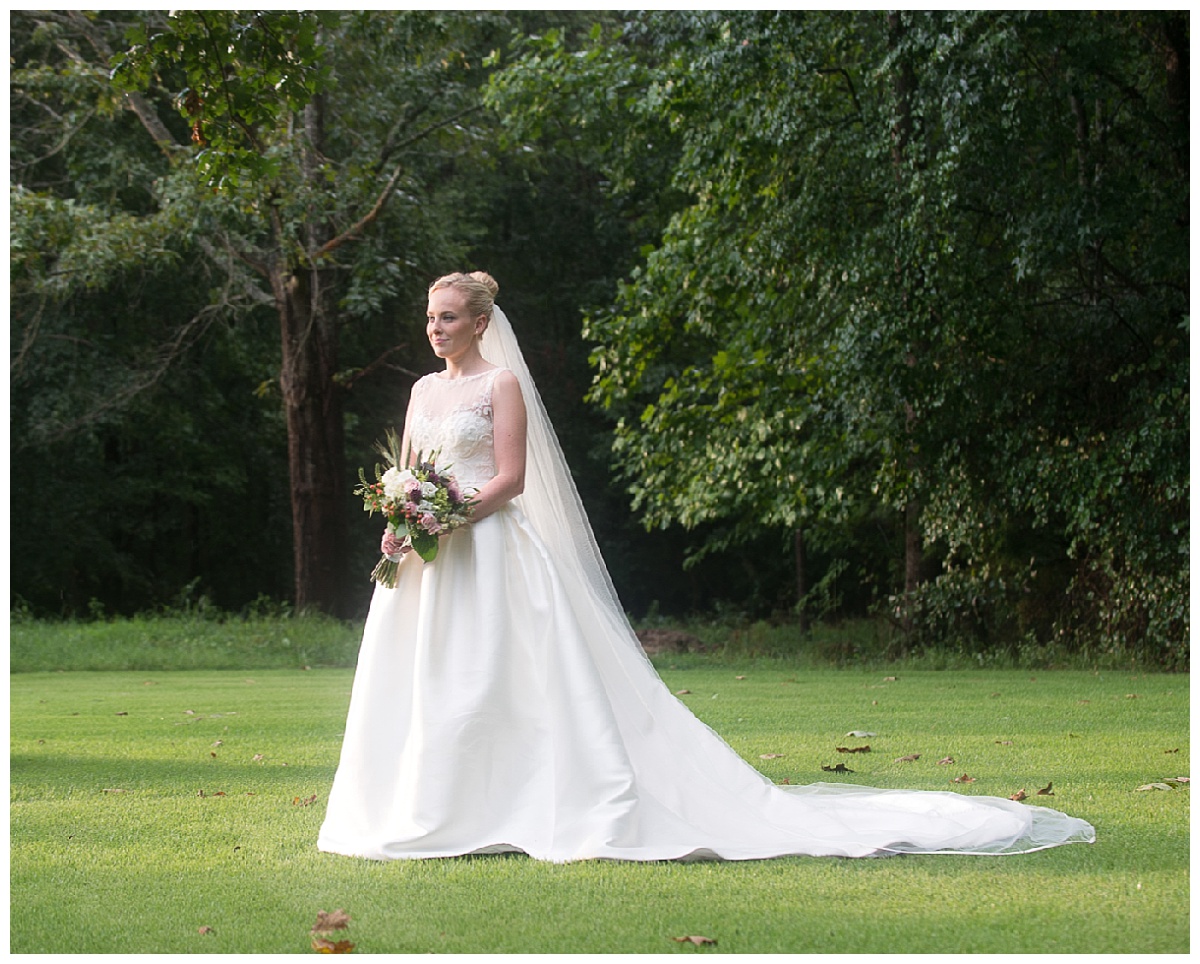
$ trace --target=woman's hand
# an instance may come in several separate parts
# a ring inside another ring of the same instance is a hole
[[[389,529],[384,532],[381,541],[380,548],[383,555],[393,559],[393,561],[398,561],[395,557],[401,556],[411,550],[411,546],[396,537],[396,535]]]

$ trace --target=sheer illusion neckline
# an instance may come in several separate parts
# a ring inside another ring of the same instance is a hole
[[[446,376],[445,372],[436,372],[432,374],[435,379],[442,382],[455,382],[465,380],[478,378],[493,374],[501,370],[499,365],[490,369],[471,375],[460,375],[452,378]]]

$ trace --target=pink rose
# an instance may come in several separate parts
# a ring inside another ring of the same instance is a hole
[[[426,513],[421,516],[420,522],[423,529],[431,535],[437,535],[441,533],[444,528],[433,513]]]

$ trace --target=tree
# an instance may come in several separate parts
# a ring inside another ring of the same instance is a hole
[[[596,118],[620,113],[623,135],[612,139],[609,167],[624,172],[651,137],[671,142],[671,186],[683,199],[641,265],[629,272],[613,309],[593,315],[595,400],[618,415],[615,458],[648,525],[707,527],[713,547],[782,528],[833,542],[874,505],[920,507],[919,525],[942,573],[916,597],[896,594],[896,612],[926,639],[948,633],[985,642],[1022,635],[1146,648],[1171,661],[1185,644],[1186,550],[1186,441],[1187,202],[1185,109],[1186,25],[1175,14],[1109,14],[664,12],[648,16],[576,53],[554,37],[539,42],[521,68],[496,78],[520,125],[540,124],[564,103],[580,115],[581,141]]]
[[[346,498],[344,394],[373,363],[346,368],[339,350],[348,321],[378,324],[380,308],[412,299],[431,275],[463,253],[473,211],[453,184],[453,173],[478,162],[467,149],[480,135],[466,120],[477,114],[477,91],[494,17],[413,12],[349,15],[272,12],[201,11],[141,15],[124,24],[81,13],[50,14],[43,22],[60,35],[79,71],[93,81],[112,59],[129,108],[160,155],[156,192],[137,198],[137,210],[91,208],[97,230],[76,232],[38,283],[42,292],[101,285],[140,251],[194,245],[233,290],[245,292],[256,307],[265,299],[277,314],[280,346],[279,385],[287,426],[297,607],[344,611]],[[138,247],[122,249],[96,242],[119,227]],[[84,278],[60,271],[64,255],[85,267]],[[117,40],[131,27],[130,42],[123,53]],[[62,205],[28,197],[28,205]]]
[[[12,15],[10,187],[10,370],[12,590],[17,601],[39,612],[87,612],[89,601],[109,611],[131,611],[206,593],[282,595],[289,587],[274,577],[286,555],[271,472],[285,467],[274,411],[249,391],[274,369],[256,295],[209,264],[195,237],[181,226],[183,205],[157,206],[149,190],[166,164],[133,112],[125,109],[70,14],[42,11]],[[258,538],[239,545],[248,531]]]
[[[359,240],[393,198],[404,177],[414,183],[412,152],[416,145],[437,149],[436,136],[453,127],[470,136],[461,121],[477,108],[462,23],[434,16],[357,17],[343,30],[336,15],[206,12],[176,12],[165,25],[138,38],[118,65],[117,77],[133,88],[146,86],[152,70],[179,69],[187,86],[177,97],[201,146],[198,170],[210,186],[230,192],[258,216],[256,235],[235,241],[238,257],[268,282],[279,317],[282,351],[280,382],[288,429],[297,607],[338,611],[343,604],[345,475],[337,291],[350,263],[339,261],[342,247]],[[352,83],[350,54],[373,58],[388,53],[387,98],[366,97],[367,105],[383,108],[383,117],[363,114],[363,87]],[[327,128],[334,116],[344,125],[335,132]],[[332,50],[342,55],[333,67]]]

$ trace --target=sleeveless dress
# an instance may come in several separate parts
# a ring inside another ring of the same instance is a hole
[[[395,589],[376,587],[364,631],[339,763],[317,845],[321,851],[381,860],[517,851],[548,861],[606,858],[630,860],[753,859],[788,855],[879,856],[894,853],[1014,853],[1096,838],[1089,823],[1046,808],[946,791],[883,790],[843,785],[776,786],[745,761],[668,691],[628,630],[582,618],[517,498],[488,517],[443,536],[433,563],[407,553]],[[409,430],[413,451],[434,452],[464,486],[480,487],[495,474],[491,397],[497,368],[480,375],[453,379],[429,375],[414,385]]]

